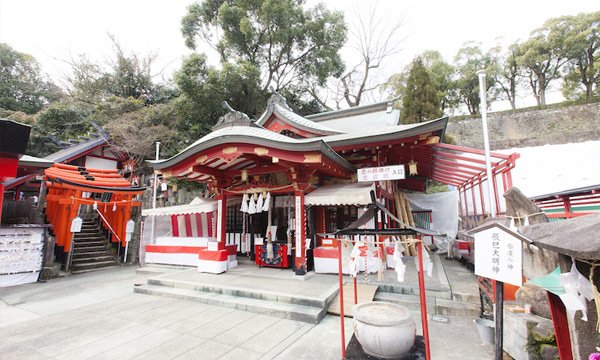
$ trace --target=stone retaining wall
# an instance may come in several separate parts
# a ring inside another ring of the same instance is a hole
[[[549,144],[560,144],[600,139],[600,102],[591,104],[577,105],[562,108],[516,112],[501,112],[488,114],[488,125],[491,150],[517,147],[538,146]],[[481,118],[477,118],[455,121],[451,118],[447,128],[447,134],[453,137],[457,145],[480,149],[483,149]]]

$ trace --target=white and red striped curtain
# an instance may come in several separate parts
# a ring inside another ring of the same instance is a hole
[[[216,236],[215,229],[216,212],[209,213],[201,213],[177,215],[171,215],[172,236],[179,237],[212,237]]]

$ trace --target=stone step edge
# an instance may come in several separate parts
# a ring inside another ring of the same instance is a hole
[[[73,274],[80,274],[87,273],[91,272],[117,268],[121,266],[118,264],[113,265],[115,266],[107,266],[98,268],[86,269],[72,269],[71,272]]]
[[[110,260],[112,261],[101,261],[95,262],[81,263],[77,263],[73,264],[73,266],[79,269],[90,268],[94,266],[103,265],[117,264],[119,263],[115,260]]]
[[[337,294],[338,290],[337,284],[326,291],[326,296],[322,297],[310,297],[298,295],[285,295],[280,293],[268,291],[255,290],[248,288],[242,288],[224,285],[218,285],[206,283],[202,283],[182,281],[160,278],[150,278],[146,281],[149,285],[153,285],[190,290],[203,293],[209,293],[267,301],[305,306],[316,307],[326,309]]]
[[[480,314],[480,309],[479,305],[471,303],[449,300],[445,299],[427,298],[427,307],[428,313],[433,313],[438,315],[455,316],[469,316],[478,317]],[[374,298],[375,301],[382,301],[389,302],[405,306],[410,310],[420,310],[420,299],[417,295],[414,299],[412,295],[406,296],[402,296],[398,294],[386,293],[377,293]]]
[[[383,292],[395,294],[406,295],[419,295],[419,289],[418,285],[406,285],[384,284],[372,284],[374,285],[378,285],[378,292]],[[442,298],[447,299],[452,299],[452,293],[450,289],[446,290],[436,289],[426,289],[426,293],[428,297]]]
[[[218,306],[232,308],[239,310],[262,314],[309,323],[316,324],[326,315],[326,310],[315,307],[292,304],[274,302],[263,300],[241,297],[212,293],[205,293],[192,290],[153,285],[141,285],[134,288],[134,293],[159,296],[198,302]]]
[[[99,262],[108,261],[116,261],[116,258],[113,256],[108,255],[104,256],[101,256],[85,258],[73,258],[72,260],[72,264],[82,264]]]

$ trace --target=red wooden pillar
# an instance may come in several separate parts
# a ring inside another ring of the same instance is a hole
[[[296,191],[295,195],[295,260],[294,262],[296,275],[305,275],[306,273],[306,220],[304,200],[304,191]]]
[[[476,221],[477,211],[476,201],[475,190],[475,184],[474,180],[471,184],[471,189],[470,187],[472,197],[473,205],[473,214],[475,218],[475,222]]]
[[[492,182],[490,183],[488,178],[488,185],[492,185],[493,187],[494,196],[495,200],[496,214],[499,214],[500,212],[500,204],[498,190],[496,177],[496,173],[494,172],[492,172]]]
[[[223,194],[216,196],[217,202],[217,231],[216,236],[218,242],[224,242],[226,238],[226,221],[227,199],[227,195],[223,193]]]
[[[479,188],[480,198],[482,209],[482,219],[486,218],[485,217],[486,212],[485,209],[485,204],[483,190],[482,183],[481,179],[479,179],[478,188]]]
[[[73,234],[70,230],[72,221],[78,216],[80,204],[76,199],[70,206],[70,209],[68,215],[68,220],[66,224],[65,238],[64,251],[69,253],[71,250],[71,246]],[[81,198],[82,193],[80,190],[76,190],[73,197],[77,199]]]

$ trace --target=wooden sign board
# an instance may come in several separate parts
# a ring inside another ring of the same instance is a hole
[[[357,170],[358,181],[361,182],[384,181],[389,180],[394,180],[405,179],[405,165],[394,165],[390,166],[368,168],[362,168]]]
[[[510,284],[518,286],[522,286],[522,241],[519,235],[502,226],[491,226],[474,234],[475,242],[475,274],[484,277]]]

